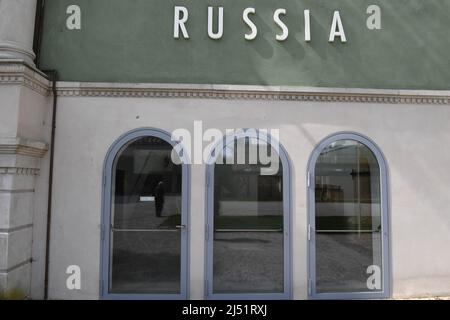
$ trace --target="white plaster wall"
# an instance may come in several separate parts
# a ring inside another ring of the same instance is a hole
[[[434,105],[390,105],[363,103],[333,103],[244,100],[119,98],[59,98],[55,157],[50,279],[50,298],[63,299],[99,299],[99,281],[102,168],[107,150],[118,137],[130,130],[142,127],[153,127],[171,131],[178,128],[193,129],[194,120],[204,120],[204,128],[280,128],[280,139],[292,162],[292,177],[293,229],[292,238],[294,299],[307,298],[307,231],[306,173],[308,159],[314,147],[326,136],[339,131],[355,131],[370,137],[385,154],[390,171],[392,283],[394,296],[450,293],[450,213],[449,209],[450,155],[447,148],[450,143],[450,107]],[[203,299],[205,195],[204,167],[196,164],[192,169],[191,201],[190,270],[190,298]],[[82,273],[82,289],[77,291],[66,290],[66,267],[73,264],[80,265]]]

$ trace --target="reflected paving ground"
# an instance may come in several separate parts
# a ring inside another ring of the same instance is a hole
[[[248,293],[263,292],[283,292],[284,257],[283,254],[283,233],[279,232],[216,232],[214,242],[214,285],[213,289],[215,293],[240,292]]]
[[[112,292],[123,293],[179,293],[180,287],[180,246],[181,240],[180,231],[175,229],[175,225],[180,224],[181,215],[168,215],[167,210],[163,210],[162,217],[156,217],[154,203],[135,203],[137,204],[116,205],[115,228],[119,230],[113,233]]]
[[[180,281],[180,232],[163,231],[161,232],[146,232],[118,233],[114,234],[113,267],[112,274],[113,292],[130,292],[175,293],[179,291]]]
[[[175,230],[167,231],[180,221],[180,215],[168,216],[165,210],[162,217],[156,217],[154,205],[138,203],[120,209],[128,214],[116,216],[116,229],[160,229],[160,231],[114,232],[113,241],[113,253],[112,292],[130,292],[175,293],[179,291],[180,283],[180,232]],[[282,292],[284,267],[283,254],[283,234],[278,232],[215,232],[214,245],[214,293],[239,292]],[[342,233],[320,234],[316,234],[316,246],[317,286],[318,292],[325,291],[329,292],[368,291],[366,284],[368,276],[366,272],[368,266],[375,264],[381,266],[381,241],[379,233],[346,234]]]
[[[320,234],[316,234],[316,266],[317,288],[317,292],[334,292],[369,291],[366,284],[367,280],[370,275],[366,273],[367,267],[374,264],[381,267],[381,239],[379,233],[334,233]]]

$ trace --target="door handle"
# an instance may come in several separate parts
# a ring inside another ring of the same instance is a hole
[[[178,225],[177,224],[176,229],[185,229],[186,227],[186,225]]]

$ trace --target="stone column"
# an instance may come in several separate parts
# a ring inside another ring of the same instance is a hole
[[[29,65],[34,66],[35,55],[33,52],[33,44],[35,20],[36,8],[36,0],[0,0],[0,59],[19,59],[24,61]]]

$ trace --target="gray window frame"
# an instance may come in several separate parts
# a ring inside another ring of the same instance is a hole
[[[308,255],[309,259],[308,268],[308,295],[310,299],[376,299],[389,298],[391,294],[390,250],[389,239],[390,230],[389,215],[389,194],[388,185],[389,173],[386,160],[380,148],[371,140],[367,137],[361,134],[353,132],[338,132],[327,137],[318,144],[311,155],[308,164],[307,178],[308,220]],[[377,292],[372,292],[328,293],[316,293],[316,265],[315,230],[315,170],[316,162],[323,149],[332,143],[339,140],[353,140],[362,143],[371,150],[377,159],[380,170],[381,204],[382,211],[381,215],[382,225],[382,275],[383,291]]]
[[[175,147],[179,142],[171,140],[171,134],[163,130],[152,128],[140,128],[128,132],[121,136],[112,144],[107,153],[103,167],[102,200],[101,242],[100,284],[100,298],[107,300],[179,300],[188,299],[189,291],[189,252],[190,226],[189,222],[190,218],[189,210],[190,188],[190,167],[185,151],[180,156],[182,163],[182,224],[187,227],[180,230],[181,234],[181,261],[180,290],[179,294],[119,294],[109,293],[110,238],[111,218],[111,207],[112,173],[115,158],[124,146],[134,140],[145,137],[157,137],[167,142]]]
[[[215,157],[211,154],[206,165],[206,215],[205,238],[206,242],[205,251],[205,280],[204,293],[205,299],[212,300],[273,300],[292,299],[292,258],[291,243],[292,215],[291,210],[292,206],[291,187],[291,169],[290,160],[286,151],[282,145],[273,137],[268,134],[263,137],[258,136],[260,131],[252,129],[225,137],[223,141],[231,142],[235,139],[247,138],[261,139],[269,144],[276,141],[279,146],[279,155],[283,168],[283,208],[284,214],[283,218],[284,230],[284,293],[234,293],[221,294],[213,293],[212,282],[213,284],[213,260],[214,206],[214,177]],[[221,142],[211,150],[220,150],[228,144]]]

